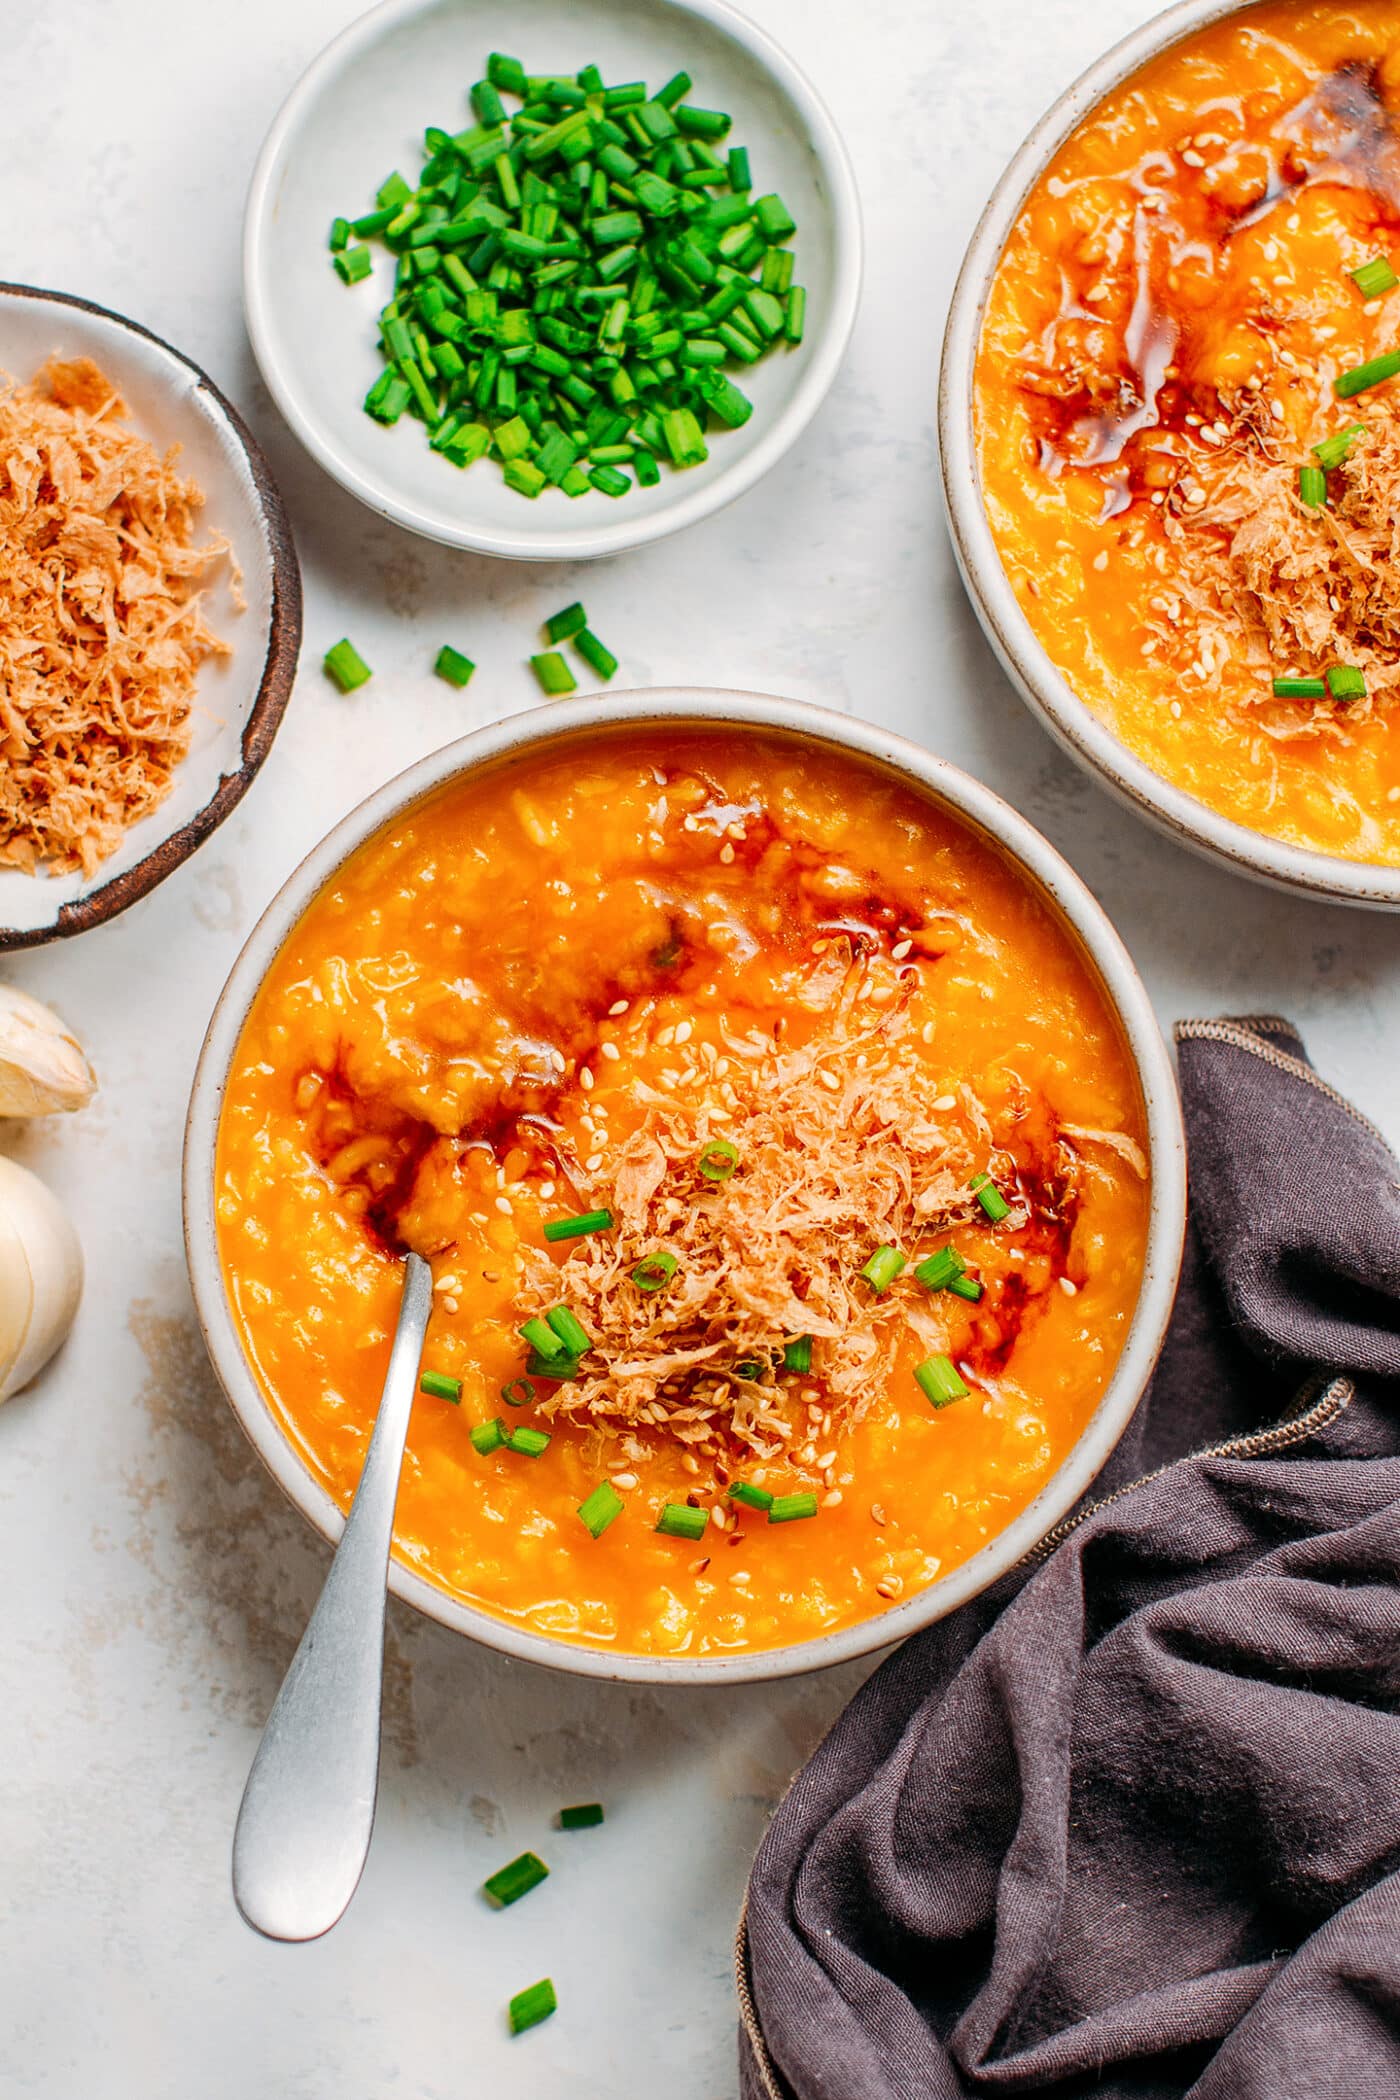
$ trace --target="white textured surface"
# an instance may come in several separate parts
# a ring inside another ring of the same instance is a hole
[[[256,1471],[212,1386],[191,1326],[180,1248],[176,1168],[186,1087],[206,1015],[243,933],[294,859],[365,790],[461,726],[532,702],[524,659],[539,617],[582,590],[628,681],[733,682],[827,701],[919,735],[1011,796],[1077,864],[1116,916],[1163,1014],[1269,1007],[1295,1015],[1326,1074],[1399,1137],[1400,920],[1293,903],[1210,870],[1146,832],[1059,757],[1007,689],[965,608],[938,517],[932,435],[937,338],[959,251],[1002,161],[1050,96],[1141,12],[1141,0],[915,9],[893,1],[762,0],[761,16],[834,104],[863,184],[871,268],[847,371],[803,444],[758,491],[677,541],[586,571],[495,566],[416,543],[366,515],[304,461],[265,403],[241,332],[236,285],[241,193],[265,124],[304,62],[346,18],[341,0],[241,0],[237,8],[73,0],[62,10],[8,9],[6,273],[118,306],[190,352],[248,413],[281,476],[301,545],[308,595],[307,664],[276,750],[242,807],[178,878],[106,931],[16,961],[11,974],[78,1025],[99,1064],[104,1093],[85,1118],[11,1142],[72,1201],[89,1250],[90,1288],[72,1344],[40,1386],[0,1413],[0,2091],[70,2100],[528,2096],[528,2100],[726,2100],[734,2085],[728,1946],[749,1851],[781,1786],[860,1674],[724,1695],[594,1689],[492,1658],[394,1612],[389,1733],[377,1847],[351,1916],[325,1943],[299,1951],[259,1945],[236,1919],[227,1890],[228,1838],[256,1732],[316,1591],[323,1557]],[[557,1867],[552,1881],[509,1914],[489,1916],[474,1892],[483,1874],[529,1843]],[[514,2044],[500,2028],[508,1992],[548,1971],[560,1984],[560,2016]],[[375,683],[347,702],[322,682],[319,653],[348,629],[376,667]],[[547,1828],[560,1801],[607,1798],[609,1826],[565,1840]],[[481,664],[465,697],[430,677],[431,654],[451,637]]]

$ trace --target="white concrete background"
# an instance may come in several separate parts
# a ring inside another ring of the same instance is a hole
[[[794,455],[745,501],[679,539],[600,568],[539,570],[450,555],[373,520],[304,459],[266,402],[240,324],[237,243],[244,186],[266,124],[303,66],[348,17],[351,1],[74,0],[48,10],[5,0],[5,275],[113,304],[190,351],[246,412],[281,476],[300,544],[308,600],[305,664],[278,746],[244,805],[178,878],[105,931],[16,960],[8,974],[62,1009],[93,1049],[104,1091],[86,1117],[7,1140],[71,1201],[90,1253],[90,1286],[73,1342],[50,1376],[0,1415],[0,2091],[57,2100],[455,2100],[470,2093],[541,2100],[725,2100],[734,2089],[729,1943],[750,1852],[782,1787],[861,1673],[725,1695],[589,1687],[497,1659],[393,1612],[388,1743],[376,1849],[352,1913],[327,1941],[300,1951],[261,1945],[237,1920],[228,1891],[228,1839],[256,1734],[323,1575],[325,1557],[262,1479],[218,1397],[194,1332],[180,1246],[177,1167],[186,1090],[207,1013],[251,921],[301,853],[366,790],[454,733],[535,699],[523,660],[540,616],[582,591],[628,682],[736,683],[806,697],[899,727],[974,771],[1028,812],[1079,868],[1117,919],[1162,1014],[1269,1007],[1295,1016],[1326,1075],[1399,1136],[1400,921],[1292,902],[1207,869],[1118,811],[1051,746],[1006,686],[965,607],[938,512],[933,422],[938,337],[959,253],[1002,163],[1050,97],[1143,12],[1142,0],[938,1],[754,0],[830,101],[854,154],[870,237],[867,292],[851,355],[832,398]],[[489,1915],[475,1892],[484,1872],[537,1843],[557,1872],[509,1914]],[[500,2015],[509,1992],[549,1971],[563,2008],[548,2026],[512,2043]],[[346,702],[322,680],[320,653],[348,629],[376,668],[373,686]],[[597,1795],[610,1806],[606,1829],[564,1840],[548,1829],[560,1801]],[[460,698],[428,673],[445,636],[467,645],[482,668]]]

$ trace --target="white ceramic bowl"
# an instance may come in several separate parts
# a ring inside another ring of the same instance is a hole
[[[1237,872],[1299,894],[1353,905],[1400,909],[1400,869],[1345,860],[1288,844],[1230,820],[1153,771],[1095,717],[1052,662],[1023,612],[1002,566],[983,504],[973,433],[974,369],[985,305],[1003,248],[1029,193],[1074,129],[1101,100],[1158,53],[1213,22],[1247,10],[1236,0],[1183,0],[1112,47],[1065,92],[1034,128],[999,181],[972,237],[955,288],[943,343],[938,416],[944,490],[954,550],[970,598],[989,640],[1019,693],[1062,747],[1124,802],[1169,836]]]
[[[192,476],[205,494],[199,533],[222,533],[230,542],[242,572],[243,610],[234,601],[226,562],[215,574],[207,598],[210,622],[231,647],[231,656],[206,662],[197,677],[191,750],[178,769],[172,790],[158,808],[127,831],[117,851],[92,875],[31,876],[15,868],[0,868],[0,950],[23,948],[82,931],[115,915],[163,880],[215,829],[243,795],[272,743],[291,690],[301,638],[301,581],[287,517],[266,461],[239,414],[197,365],[136,323],[71,295],[0,283],[0,371],[27,383],[50,356],[92,358],[117,385],[134,427],[160,451],[179,445],[181,470]]]
[[[253,176],[245,217],[244,284],[248,329],[263,376],[292,429],[327,472],[373,510],[443,544],[516,559],[577,559],[614,554],[658,539],[716,511],[752,486],[786,451],[809,422],[833,381],[854,324],[861,276],[861,233],[853,173],[834,124],[809,82],[767,34],[720,0],[518,0],[505,14],[481,0],[385,0],[326,47],[297,85],[274,121]],[[376,188],[393,168],[416,180],[425,125],[457,131],[472,121],[466,93],[502,44],[533,68],[598,66],[611,82],[643,78],[657,87],[682,67],[693,75],[695,102],[734,115],[733,141],[749,146],[757,191],[778,190],[796,219],[797,278],[808,291],[803,345],[773,353],[741,375],[755,412],[741,429],[713,433],[709,461],[613,500],[594,492],[572,501],[551,490],[532,502],[506,487],[495,464],[483,462],[463,473],[429,450],[421,425],[409,417],[384,430],[360,406],[382,365],[377,346],[377,314],[392,292],[393,260],[378,246],[373,276],[347,289],[332,269],[326,243],[331,219],[371,211]]]
[[[216,1371],[254,1448],[289,1498],[327,1540],[339,1538],[344,1517],[278,1425],[248,1363],[231,1314],[215,1238],[215,1147],[226,1078],[243,1024],[268,968],[300,915],[350,854],[403,810],[440,785],[510,755],[532,752],[580,731],[706,725],[780,732],[872,761],[994,836],[1087,952],[1124,1029],[1146,1102],[1152,1198],[1144,1279],[1131,1329],[1113,1378],[1077,1445],[1027,1509],[968,1561],[892,1610],[845,1629],[781,1648],[722,1657],[661,1657],[590,1649],[522,1630],[450,1597],[395,1558],[389,1575],[392,1592],[439,1622],[509,1654],[581,1675],[639,1682],[718,1683],[772,1679],[850,1660],[899,1640],[974,1596],[1026,1554],[1083,1494],[1118,1442],[1151,1373],[1167,1326],[1178,1275],[1185,1219],[1185,1152],[1174,1074],[1147,995],[1109,920],[1082,881],[1033,827],[988,789],[944,761],[886,731],[796,702],[746,693],[671,689],[624,695],[600,695],[530,711],[451,744],[399,775],[343,820],[307,858],[268,907],[233,968],[206,1035],[189,1106],[184,1159],[184,1233],[196,1307]]]

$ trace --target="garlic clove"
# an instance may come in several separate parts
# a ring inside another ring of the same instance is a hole
[[[13,986],[0,985],[0,1117],[29,1117],[79,1109],[87,1104],[96,1088],[96,1078],[78,1041],[51,1010]]]
[[[68,1335],[80,1299],[83,1279],[83,1258],[77,1235],[62,1205],[42,1181],[15,1161],[0,1156],[0,1402],[8,1398],[33,1380]]]

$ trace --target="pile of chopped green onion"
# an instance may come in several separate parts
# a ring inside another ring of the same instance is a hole
[[[802,341],[806,292],[793,281],[793,219],[778,194],[755,195],[746,148],[717,149],[732,128],[729,115],[692,104],[690,75],[680,72],[653,94],[642,81],[609,85],[591,64],[575,74],[527,76],[519,59],[495,52],[469,94],[476,124],[456,132],[429,126],[416,188],[395,171],[379,186],[374,209],[352,221],[337,217],[329,234],[334,268],[349,286],[371,274],[370,240],[381,240],[397,257],[394,294],[379,316],[384,369],[364,400],[367,414],[387,426],[407,414],[425,424],[430,447],[461,468],[490,453],[501,462],[507,484],[530,499],[552,486],[573,497],[594,489],[613,498],[660,480],[660,462],[684,469],[708,458],[707,431],[745,423],[753,405],[724,368],[747,368],[778,345]]]

